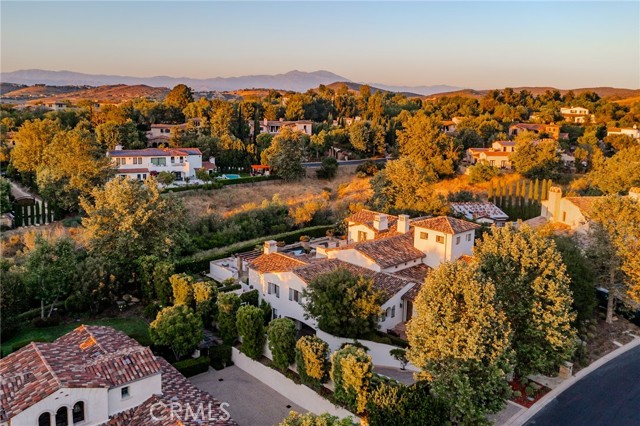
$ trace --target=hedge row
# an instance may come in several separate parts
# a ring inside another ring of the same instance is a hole
[[[332,228],[332,225],[324,225],[320,226],[310,227],[294,231],[261,238],[239,245],[234,248],[222,252],[218,252],[201,256],[197,255],[182,259],[176,262],[176,273],[198,273],[209,269],[210,261],[226,258],[238,253],[253,250],[256,245],[262,244],[266,241],[272,240],[283,241],[287,244],[298,242],[301,236],[305,235],[314,238],[326,235],[326,231]]]
[[[165,188],[162,192],[181,192],[199,189],[208,190],[219,189],[223,186],[252,183],[280,179],[276,176],[252,176],[250,177],[245,177],[234,179],[217,179],[211,183],[199,184],[169,188]]]
[[[186,377],[190,377],[198,374],[203,373],[208,371],[209,363],[210,362],[209,357],[203,356],[197,358],[192,358],[181,361],[176,362],[172,364],[178,371]]]

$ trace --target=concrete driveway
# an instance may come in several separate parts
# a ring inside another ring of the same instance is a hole
[[[231,366],[219,371],[210,368],[209,372],[194,376],[189,379],[196,387],[209,393],[221,402],[226,402],[230,404],[225,408],[240,426],[271,426],[279,424],[292,410],[301,413],[307,412],[252,376],[246,373],[235,366]]]

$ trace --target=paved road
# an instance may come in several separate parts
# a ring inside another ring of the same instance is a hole
[[[391,158],[369,158],[371,159],[348,160],[337,161],[339,165],[357,165],[363,163],[367,161],[371,161],[376,163],[381,162],[383,163],[389,160]],[[306,162],[302,163],[304,167],[308,168],[312,168],[321,167],[322,163],[320,162]]]
[[[530,426],[584,426],[635,426],[640,425],[640,345],[607,363],[580,380],[552,401],[524,425]]]

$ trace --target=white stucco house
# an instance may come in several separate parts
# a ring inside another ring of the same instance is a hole
[[[299,131],[311,136],[312,132],[313,121],[307,120],[286,121],[284,120],[269,120],[265,119],[259,122],[259,133],[267,133],[273,135],[278,134],[283,128],[288,127],[292,128],[295,131]],[[253,136],[255,131],[253,120],[248,122],[250,129],[249,134]]]
[[[495,225],[498,227],[503,227],[509,218],[508,215],[492,202],[453,202],[450,204],[453,211],[458,214],[463,216],[465,219],[473,221],[477,223],[488,225]]]
[[[564,107],[560,108],[560,112],[564,119],[569,122],[582,124],[585,123],[590,123],[594,122],[595,117],[588,109],[581,107],[575,107]]]
[[[393,216],[366,210],[361,210],[347,218],[348,230],[346,244],[323,247],[316,247],[315,253],[296,255],[279,252],[275,241],[266,241],[263,254],[249,262],[249,288],[259,289],[260,299],[271,303],[274,317],[287,317],[296,321],[299,327],[307,326],[316,330],[317,324],[304,316],[303,293],[309,282],[320,274],[343,268],[355,274],[372,278],[374,287],[383,294],[382,313],[379,320],[380,328],[385,331],[411,319],[413,302],[429,271],[445,261],[452,261],[472,254],[475,230],[481,226],[474,223],[450,217],[417,218],[411,219],[406,215]]]
[[[215,169],[215,159],[209,159],[209,161],[203,161],[201,151],[197,148],[150,148],[134,150],[123,150],[121,146],[117,146],[115,150],[108,151],[107,155],[112,161],[117,168],[116,176],[118,176],[141,180],[145,180],[147,177],[152,176],[164,171],[174,173],[177,180],[182,180],[185,178],[194,178],[197,170],[203,168],[207,170],[211,170]]]
[[[124,334],[109,327],[83,325],[50,343],[32,343],[0,360],[0,404],[0,426],[46,426],[73,425],[88,426],[99,425],[112,426],[161,424],[166,425],[236,425],[220,407],[219,402],[205,392],[199,390],[162,358],[156,357],[149,348],[142,346]],[[150,414],[151,408],[159,419],[173,402],[178,402],[185,406],[191,404],[210,403],[213,408],[213,415],[201,419],[180,423],[178,418],[153,423]]]
[[[633,125],[635,126],[632,128],[617,128],[613,127],[608,129],[607,134],[607,136],[612,135],[626,135],[631,137],[635,139],[640,139],[640,129],[638,129],[637,125]]]

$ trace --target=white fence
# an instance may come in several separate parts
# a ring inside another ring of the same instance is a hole
[[[323,398],[313,390],[303,385],[297,384],[279,372],[257,361],[252,360],[234,347],[232,350],[232,359],[235,365],[241,369],[262,382],[294,403],[307,410],[316,414],[321,414],[326,412],[340,418],[351,417],[356,420],[360,419],[352,413],[340,407],[335,406],[329,401]]]
[[[399,368],[401,367],[401,363],[395,359],[390,354],[391,349],[396,349],[399,347],[379,343],[371,341],[357,339],[358,342],[369,349],[367,354],[371,356],[374,366],[381,366]],[[341,338],[322,331],[318,329],[316,335],[321,339],[328,343],[328,344],[332,353],[339,349],[342,344],[347,343],[353,343],[354,339]],[[417,372],[421,371],[410,362],[405,368],[408,370]]]

